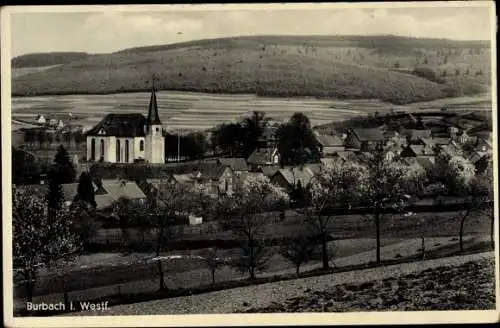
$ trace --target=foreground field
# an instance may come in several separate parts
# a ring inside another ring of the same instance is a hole
[[[251,309],[264,309],[276,304],[281,304],[293,298],[316,293],[331,290],[337,286],[344,284],[351,286],[388,279],[395,283],[397,278],[412,274],[414,275],[406,278],[415,280],[433,275],[437,288],[441,293],[443,299],[452,294],[461,295],[461,289],[470,290],[471,283],[477,289],[475,297],[480,297],[485,301],[479,305],[483,309],[493,309],[493,296],[494,286],[492,282],[494,275],[493,264],[494,252],[469,255],[460,256],[403,264],[330,274],[326,275],[231,289],[203,294],[134,304],[114,306],[103,312],[86,312],[74,313],[70,315],[144,315],[167,314],[215,314],[245,312]],[[448,272],[442,277],[450,277],[452,273],[459,273],[464,275],[452,280],[449,284],[442,279],[437,280],[436,275],[440,272]],[[454,305],[456,309],[463,309],[464,305],[469,306],[470,301],[457,298]],[[362,287],[351,287],[361,291],[370,284]],[[416,284],[415,289],[420,288],[422,282]],[[457,267],[457,269],[446,269],[442,267]],[[478,264],[471,264],[463,265],[472,261]],[[437,271],[425,271],[429,269],[437,269]]]
[[[486,259],[474,262],[468,262],[457,267],[450,266],[446,267],[430,268],[418,273],[397,277],[391,277],[358,285],[354,284],[344,284],[333,287],[320,292],[304,293],[305,296],[292,298],[278,304],[274,304],[265,308],[255,308],[245,312],[250,313],[306,312],[337,312],[360,311],[418,311],[441,310],[490,310],[495,308],[495,286],[494,259]]]

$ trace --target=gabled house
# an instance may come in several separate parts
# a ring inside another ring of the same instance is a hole
[[[476,168],[477,173],[478,172],[483,172],[490,164],[492,160],[492,155],[487,152],[478,151],[474,151],[467,156],[471,163],[473,163]]]
[[[97,204],[97,209],[106,209],[112,207],[115,202],[122,198],[126,198],[132,201],[138,202],[142,203],[146,201],[146,195],[139,187],[135,182],[131,181],[122,180],[116,179],[102,179],[95,194],[95,200]]]
[[[277,148],[256,148],[252,153],[247,160],[248,165],[250,166],[250,170],[257,170],[265,166],[279,165],[281,157]]]
[[[240,174],[241,172],[245,172],[249,170],[249,166],[244,158],[218,158],[216,162],[220,165],[222,165],[230,167],[232,171],[236,174]]]
[[[46,119],[45,118],[42,114],[38,114],[35,120],[36,123],[44,124],[46,123]]]
[[[406,133],[407,139],[409,143],[413,143],[423,138],[432,138],[432,134],[431,130],[425,129],[427,130],[421,130],[413,129],[411,130],[407,130]]]
[[[340,151],[345,151],[344,142],[340,137],[333,135],[321,134],[315,130],[314,133],[319,145],[319,149],[322,156],[325,157],[331,156]]]
[[[434,156],[435,154],[432,148],[422,145],[409,145],[403,149],[400,154],[401,157],[423,157]]]
[[[386,138],[380,128],[351,128],[348,132],[344,144],[346,149],[354,149],[358,150],[362,152],[368,152],[382,149]]]
[[[233,194],[233,186],[234,174],[230,167],[216,163],[198,163],[196,164],[188,164],[174,165],[164,169],[172,176],[172,183],[177,183],[191,186],[198,189],[201,188],[205,190],[209,195],[216,196],[223,194]]]
[[[305,166],[300,167],[286,167],[280,170],[274,174],[271,178],[271,183],[272,183],[281,188],[286,192],[289,193],[293,191],[299,185],[304,188],[308,186],[312,179],[315,175],[315,169]]]
[[[263,173],[262,174],[268,178],[271,178],[280,168],[280,166],[276,166],[278,165],[274,166],[266,166],[262,167],[259,171]]]

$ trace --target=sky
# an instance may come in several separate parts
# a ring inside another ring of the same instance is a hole
[[[59,12],[11,13],[11,57],[29,53],[59,51],[79,51],[91,53],[108,53],[131,47],[166,44],[199,39],[247,35],[376,35],[387,34],[416,37],[444,38],[462,40],[491,40],[491,9],[485,6],[413,8],[327,8],[315,9],[311,6],[298,9],[265,10],[261,9],[243,10],[236,8],[221,10],[175,10],[171,7],[166,11],[136,11],[117,11],[103,10],[91,12]]]

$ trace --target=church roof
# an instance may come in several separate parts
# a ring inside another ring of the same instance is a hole
[[[151,96],[149,106],[147,121],[148,126],[153,125],[161,125],[161,123],[158,112],[158,108],[156,94],[154,88],[153,88],[151,92]]]
[[[147,121],[145,117],[141,114],[119,114],[113,113],[107,115],[95,126],[87,132],[87,135],[94,136],[102,135],[105,136],[128,137],[134,137],[145,136],[144,126],[146,125]]]

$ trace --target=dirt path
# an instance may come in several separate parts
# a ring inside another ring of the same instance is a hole
[[[495,258],[493,252],[482,253],[438,259],[421,262],[409,263],[369,269],[338,273],[321,276],[285,281],[232,289],[191,296],[168,299],[111,307],[108,311],[87,313],[83,312],[73,314],[77,315],[140,315],[167,314],[199,314],[240,312],[250,308],[259,308],[268,306],[275,302],[281,302],[289,298],[302,296],[305,290],[316,291],[321,291],[331,286],[346,283],[358,284],[369,281],[377,280],[419,272],[431,268],[435,268],[443,266],[457,266],[472,261]]]

